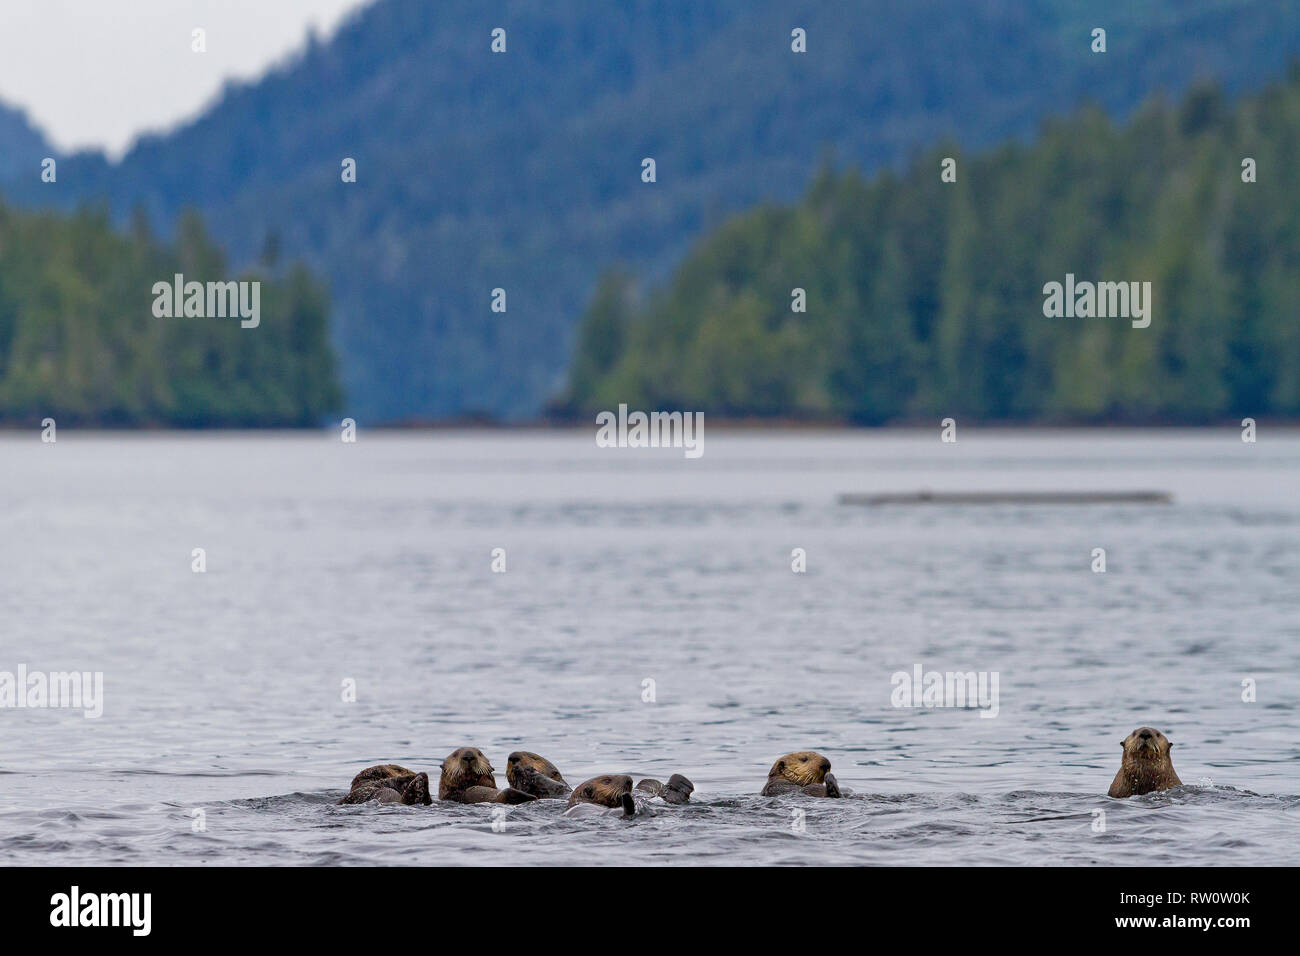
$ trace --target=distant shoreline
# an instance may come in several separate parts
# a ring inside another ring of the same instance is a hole
[[[958,428],[986,433],[1130,432],[1193,432],[1226,429],[1241,431],[1241,419],[1200,423],[1149,421],[1130,421],[1091,423],[969,421],[957,420]],[[867,425],[828,421],[813,422],[794,419],[755,419],[707,418],[707,428],[714,433],[739,433],[788,432],[844,434],[940,432],[940,421],[908,421],[879,425]],[[597,428],[593,420],[534,420],[515,422],[469,419],[421,422],[356,423],[359,430],[369,433],[474,432],[531,433],[593,431]],[[316,426],[210,426],[182,427],[155,424],[131,425],[103,423],[57,423],[61,431],[115,434],[267,434],[331,432],[338,429],[341,419]],[[1300,419],[1263,419],[1256,419],[1258,429],[1300,431]],[[41,432],[40,422],[26,424],[4,421],[0,423],[0,435]]]

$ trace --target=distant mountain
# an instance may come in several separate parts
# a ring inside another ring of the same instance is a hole
[[[798,205],[770,206],[736,217],[695,248],[668,282],[638,305],[626,277],[607,277],[579,332],[569,410],[581,414],[615,407],[685,409],[726,416],[836,419],[871,424],[955,417],[959,422],[1211,422],[1252,418],[1300,418],[1300,337],[1296,330],[1296,302],[1300,300],[1300,199],[1294,158],[1300,155],[1300,66],[1298,60],[1286,81],[1232,103],[1213,85],[1197,86],[1176,106],[1154,101],[1119,128],[1095,108],[1052,122],[1031,146],[1010,146],[975,155],[944,146],[921,156],[901,175],[886,171],[867,181],[855,172],[821,174]],[[943,158],[956,160],[954,182],[940,180]]]
[[[52,149],[41,133],[32,126],[25,113],[0,103],[0,184],[15,179],[25,174],[39,175],[41,158],[53,155]]]
[[[694,241],[733,213],[765,200],[793,201],[830,150],[839,164],[900,167],[913,153],[947,136],[970,148],[1033,132],[1042,119],[1092,99],[1112,115],[1125,115],[1155,89],[1178,93],[1198,76],[1218,77],[1234,92],[1279,74],[1289,53],[1300,51],[1300,0],[1093,0],[876,0],[794,3],[784,0],[549,0],[382,0],[356,14],[327,44],[312,43],[297,59],[254,84],[231,87],[209,113],[182,129],[141,141],[119,165],[92,155],[61,162],[57,187],[26,178],[6,189],[17,202],[70,204],[104,198],[119,222],[138,204],[164,229],[186,205],[196,205],[236,263],[253,261],[270,238],[329,278],[336,308],[334,330],[353,416],[370,421],[487,413],[508,418],[533,415],[563,386],[576,326],[602,268],[622,262],[643,277],[664,277]],[[340,162],[355,157],[359,182],[340,182]],[[791,52],[791,29],[806,29],[808,53]],[[1107,53],[1090,51],[1093,27],[1107,29]],[[490,33],[507,29],[507,53],[490,53]],[[643,157],[657,162],[657,183],[641,182]],[[492,289],[505,288],[507,312],[492,312]]]

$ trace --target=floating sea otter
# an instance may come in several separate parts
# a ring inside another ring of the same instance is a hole
[[[357,804],[373,801],[384,803],[399,803],[409,805],[432,805],[428,775],[424,773],[415,773],[395,764],[371,766],[359,773],[352,781],[349,793],[340,801],[340,805]]]
[[[466,803],[490,802],[515,804],[527,802],[537,799],[533,794],[511,787],[498,790],[493,773],[493,768],[480,749],[463,746],[454,751],[443,761],[439,789],[439,800]]]
[[[592,778],[573,791],[554,764],[535,753],[519,751],[511,753],[507,760],[507,789],[497,789],[493,768],[480,749],[464,747],[456,750],[443,761],[439,789],[439,800],[467,803],[495,802],[517,804],[539,799],[569,799],[569,807],[588,803],[594,808],[616,809],[629,815],[649,812],[648,802],[656,798],[671,804],[687,804],[694,789],[692,782],[681,774],[672,774],[666,784],[651,778],[642,779],[633,789],[630,775],[608,775]],[[370,801],[428,805],[432,803],[428,776],[395,764],[371,766],[357,774],[340,804],[358,804]]]
[[[586,780],[574,789],[569,798],[567,815],[582,815],[614,809],[620,811],[621,815],[629,817],[634,816],[638,810],[632,794],[633,782],[629,775],[602,775]]]
[[[801,792],[809,796],[838,798],[842,796],[835,777],[830,773],[831,762],[817,752],[805,751],[789,753],[778,759],[770,769],[767,781],[761,792],[764,797],[790,793]]]
[[[653,814],[651,800],[658,798],[673,804],[687,803],[694,787],[690,780],[679,774],[672,774],[667,785],[653,779],[644,779],[633,788],[632,776],[610,774],[594,777],[578,785],[569,796],[567,816],[615,813],[625,817]]]
[[[1108,792],[1108,797],[1121,798],[1169,789],[1183,784],[1173,768],[1170,756],[1171,744],[1162,732],[1149,727],[1139,727],[1122,741],[1123,756],[1121,766]]]
[[[507,760],[506,778],[511,787],[537,798],[548,798],[563,799],[569,795],[572,789],[563,778],[559,770],[549,761],[535,753],[517,751],[510,754]]]

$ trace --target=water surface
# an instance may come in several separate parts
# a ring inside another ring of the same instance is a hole
[[[961,432],[957,445],[942,445],[934,432],[706,433],[705,453],[595,448],[592,432],[362,433],[352,446],[332,435],[101,435],[62,429],[54,446],[29,433],[0,435],[0,670],[103,671],[104,716],[92,720],[73,710],[0,708],[0,860],[21,864],[770,863],[1029,864],[1272,864],[1300,862],[1300,435],[1266,430],[1252,446],[1235,431]],[[440,759],[459,745],[480,746],[500,769],[511,749],[537,750],[557,763],[572,784],[602,771],[692,778],[695,803],[646,820],[566,820],[556,802],[512,808],[498,833],[488,807],[333,807],[352,775],[369,763],[395,761],[436,774]],[[839,506],[837,494],[926,489],[1167,489],[1176,500],[1169,506]],[[1000,710],[991,720],[974,708],[894,708],[890,675],[920,664],[927,670],[997,672]],[[1122,801],[1105,798],[1126,733],[1146,722],[1168,734],[1184,789]],[[819,749],[854,796],[840,802],[755,797],[774,758],[792,749]],[[191,572],[192,549],[206,549],[207,573]],[[792,549],[805,549],[808,573],[791,572]],[[1106,548],[1107,573],[1091,571],[1096,547]],[[506,573],[492,573],[495,548],[505,549]],[[1257,700],[1242,701],[1245,679],[1255,681]],[[344,681],[355,681],[357,701],[343,701]]]

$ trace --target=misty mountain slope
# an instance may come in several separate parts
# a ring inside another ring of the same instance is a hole
[[[231,88],[209,113],[181,130],[142,141],[116,166],[90,154],[62,162],[58,186],[43,188],[31,178],[6,188],[16,201],[70,204],[103,197],[119,220],[140,203],[165,230],[185,205],[197,205],[235,263],[251,261],[274,233],[289,257],[302,256],[332,283],[334,328],[352,413],[363,420],[434,417],[479,412],[511,417],[533,415],[562,382],[578,321],[601,269],[623,261],[644,277],[663,276],[697,238],[740,208],[798,196],[830,148],[839,163],[869,168],[895,164],[945,136],[972,147],[1032,133],[1042,119],[1089,99],[1123,115],[1156,88],[1177,92],[1199,75],[1221,76],[1229,89],[1252,88],[1280,71],[1289,53],[1300,50],[1298,4],[1211,0],[1147,4],[1004,0],[976,4],[931,1],[793,4],[775,1],[670,0],[617,5],[595,0],[550,3],[383,0],[354,16],[336,35],[255,84]],[[1108,28],[1108,53],[1089,52],[1092,25]],[[790,52],[790,29],[807,28],[809,53]],[[489,52],[490,30],[508,29],[508,53]],[[358,183],[339,182],[342,157],[357,159]],[[641,183],[641,159],[656,158],[658,182]],[[490,311],[491,289],[506,288],[508,312]]]
[[[34,128],[25,112],[0,104],[0,183],[10,181],[27,173],[38,174],[40,161],[44,157],[53,155],[52,149],[39,131]]]

